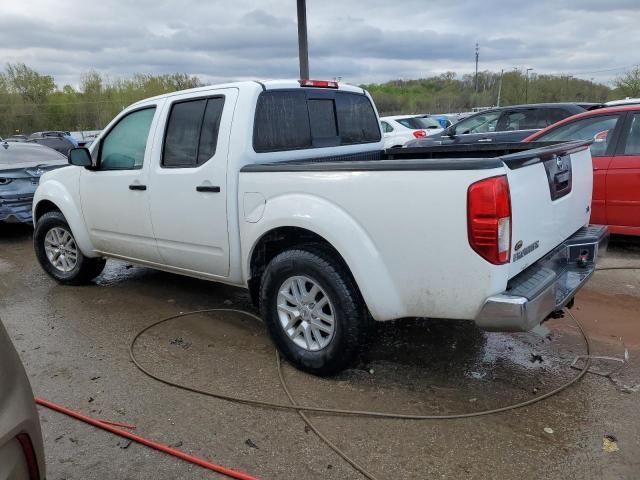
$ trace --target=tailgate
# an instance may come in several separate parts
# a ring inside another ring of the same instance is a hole
[[[589,147],[590,141],[574,141],[514,154],[502,157],[506,167],[511,199],[512,215],[512,247],[509,277],[515,276],[564,241],[589,222],[593,179],[592,161]]]

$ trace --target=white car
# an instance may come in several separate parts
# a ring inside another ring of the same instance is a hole
[[[640,104],[640,98],[633,98],[627,97],[624,99],[622,99],[605,102],[604,105],[606,107],[618,106],[629,105],[633,105]]]
[[[39,263],[50,276],[63,284],[84,284],[100,274],[108,257],[198,278],[244,287],[259,307],[270,334],[281,352],[297,367],[316,374],[331,374],[347,366],[361,347],[371,319],[385,321],[409,317],[468,319],[487,329],[527,331],[572,301],[576,292],[594,272],[598,252],[607,240],[607,227],[588,227],[593,179],[589,142],[569,142],[534,150],[532,144],[463,146],[428,148],[417,151],[400,149],[385,151],[379,119],[369,94],[360,88],[326,81],[280,81],[234,83],[176,92],[140,101],[121,112],[101,133],[90,149],[76,148],[69,153],[70,167],[47,173],[42,178],[34,198],[34,246]]]
[[[396,148],[401,147],[409,141],[424,138],[428,136],[442,132],[444,130],[437,120],[427,115],[402,115],[398,116],[388,116],[380,118],[384,139],[384,148]]]

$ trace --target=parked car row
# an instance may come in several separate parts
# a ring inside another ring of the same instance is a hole
[[[445,129],[438,135],[432,135],[426,138],[415,139],[405,144],[406,147],[422,147],[438,145],[520,141],[535,132],[570,116],[584,112],[595,104],[558,103],[510,106],[484,110],[467,117]]]
[[[404,147],[415,148],[444,145],[531,141],[554,142],[576,140],[593,140],[591,148],[593,159],[594,181],[591,220],[595,223],[608,225],[612,233],[630,235],[640,235],[640,99],[629,98],[604,104],[584,103],[561,103],[512,106],[482,110],[460,121],[441,131],[411,139],[409,135],[395,137],[392,143],[399,144],[398,139],[409,138]]]

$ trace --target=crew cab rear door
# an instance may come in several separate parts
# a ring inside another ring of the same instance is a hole
[[[151,172],[150,213],[157,245],[164,264],[170,267],[191,272],[225,277],[229,272],[229,245],[227,211],[227,162],[231,125],[238,92],[234,87],[201,92],[175,95],[169,98],[164,106],[160,122],[164,126],[164,134],[157,136]]]

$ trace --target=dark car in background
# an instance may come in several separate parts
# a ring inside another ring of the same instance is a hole
[[[46,146],[55,150],[66,156],[71,148],[74,148],[78,147],[78,142],[71,136],[69,132],[55,131],[47,131],[43,132],[35,132],[30,135],[27,141],[31,143],[35,143]]]
[[[538,104],[521,105],[488,109],[470,116],[452,125],[439,134],[416,140],[407,143],[405,147],[422,147],[438,145],[483,143],[496,142],[518,142],[537,131],[573,115],[585,112],[591,108],[595,108],[598,104],[556,103]]]
[[[594,174],[591,213],[591,222],[608,226],[611,233],[618,234],[640,236],[640,105],[625,105],[589,111],[566,119],[528,137],[523,141],[550,142],[577,140],[594,140],[591,149]]]
[[[24,368],[8,334],[0,320],[0,479],[21,480],[39,480],[45,478],[45,458],[40,423],[31,387]]]
[[[64,156],[55,150],[33,143],[14,143],[0,142],[0,222],[19,223],[32,223],[32,206],[33,196],[39,183],[40,176],[50,170],[62,167],[69,164]]]

